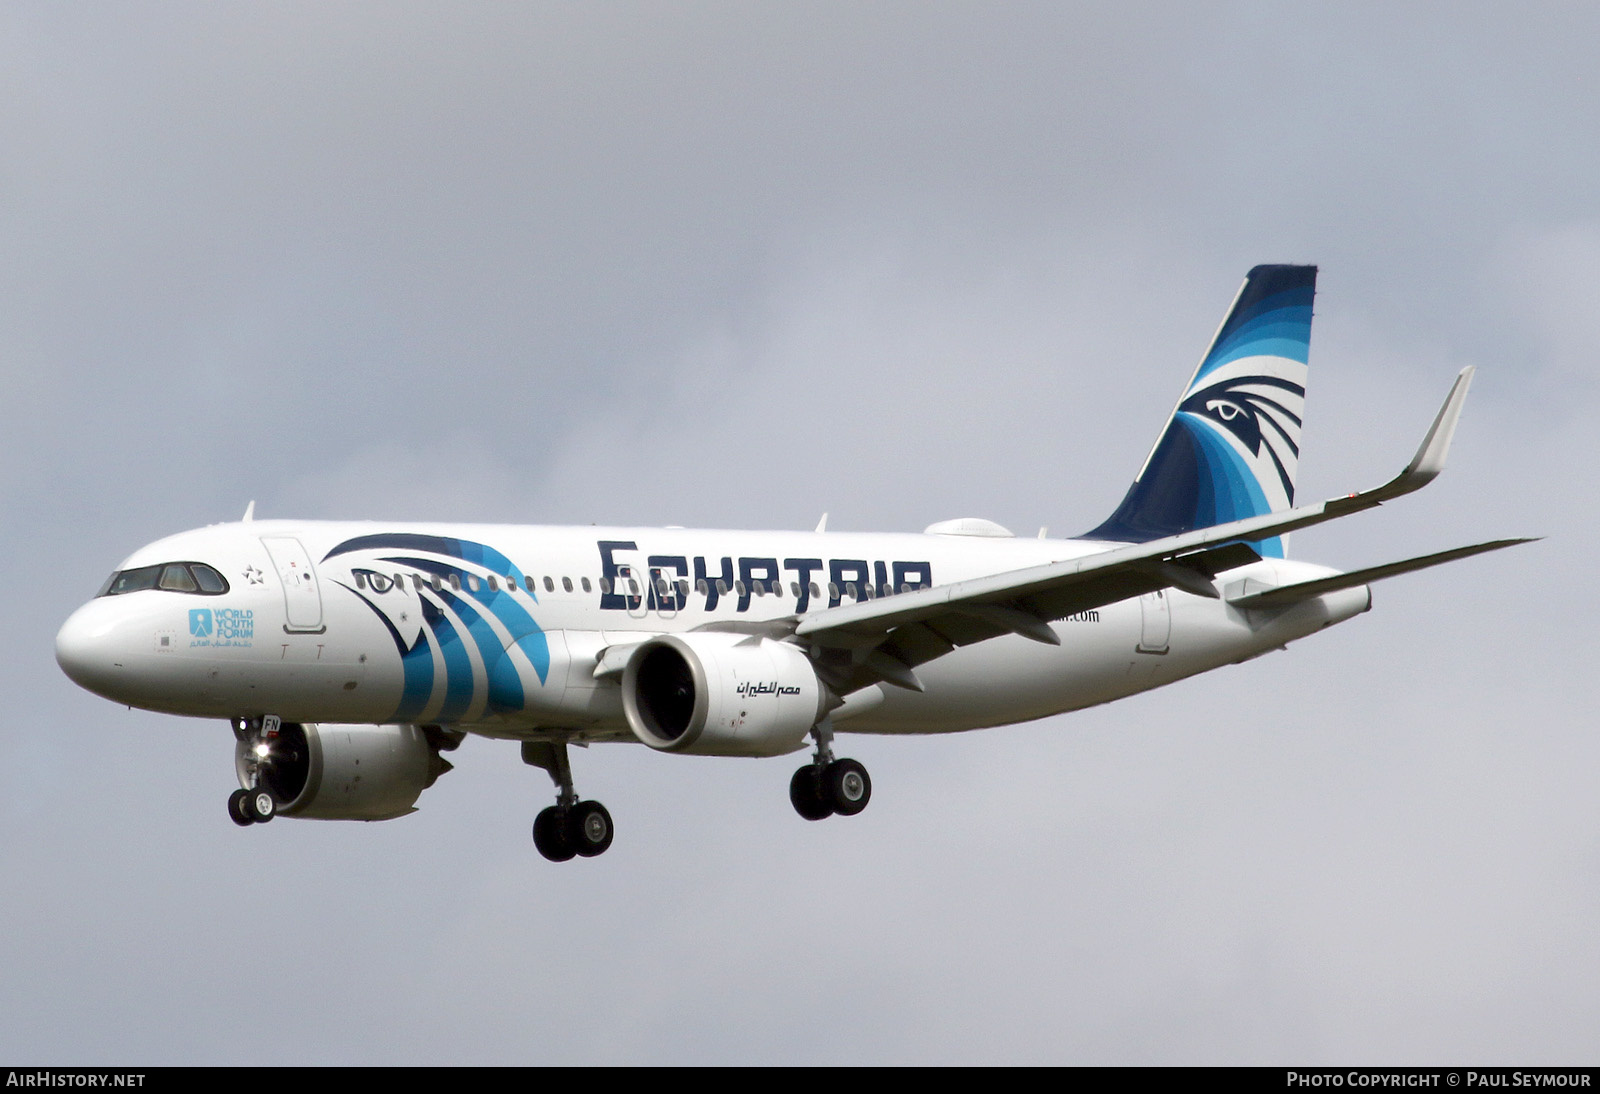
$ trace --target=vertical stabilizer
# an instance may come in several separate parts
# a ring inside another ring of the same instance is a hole
[[[1081,538],[1122,542],[1141,542],[1291,508],[1300,446],[1316,266],[1264,265],[1253,268],[1140,472],[1116,512]],[[1265,557],[1283,557],[1284,542],[1278,537],[1252,545]]]

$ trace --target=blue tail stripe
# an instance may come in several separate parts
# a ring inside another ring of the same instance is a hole
[[[1317,270],[1314,266],[1269,265],[1254,267],[1138,477],[1112,515],[1083,538],[1127,542],[1141,542],[1266,513],[1292,505]],[[1282,556],[1281,538],[1261,541],[1261,553]],[[1224,371],[1225,366],[1247,359],[1259,359]]]
[[[1234,450],[1204,427],[1188,426],[1212,474],[1201,478],[1206,484],[1194,517],[1194,527],[1206,527],[1268,513],[1270,506],[1250,470],[1244,466]],[[1285,557],[1280,537],[1265,540],[1252,541],[1251,546],[1263,557]]]
[[[1251,356],[1280,356],[1305,364],[1309,359],[1310,307],[1287,309],[1285,311],[1304,312],[1304,318],[1287,317],[1280,313],[1265,317],[1217,344],[1208,355],[1197,375],[1203,376],[1232,361]]]
[[[1197,373],[1197,379],[1228,362],[1246,356],[1272,354],[1307,363],[1316,271],[1315,266],[1258,266],[1250,271],[1245,286]],[[1279,343],[1269,350],[1264,344],[1258,348],[1255,343]]]
[[[1195,514],[1199,528],[1264,514],[1270,511],[1267,500],[1248,469],[1228,444],[1202,424],[1185,423],[1204,455],[1210,471],[1210,480],[1221,488],[1221,496],[1215,500],[1209,511],[1201,510]]]

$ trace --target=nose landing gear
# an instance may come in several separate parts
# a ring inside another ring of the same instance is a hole
[[[277,803],[270,792],[264,789],[240,789],[233,792],[228,801],[229,814],[235,823],[241,826],[268,822],[275,816]]]
[[[268,822],[276,815],[278,802],[267,784],[267,776],[275,760],[274,750],[282,724],[278,716],[268,715],[260,718],[234,718],[231,724],[237,740],[246,746],[241,752],[240,777],[247,785],[233,792],[228,799],[228,813],[235,824],[242,826]]]
[[[521,749],[524,762],[547,771],[558,788],[557,803],[544,809],[537,815],[532,831],[535,848],[549,861],[562,862],[577,857],[596,857],[610,847],[615,834],[610,813],[596,801],[579,801],[574,790],[566,744],[562,742],[524,742]]]

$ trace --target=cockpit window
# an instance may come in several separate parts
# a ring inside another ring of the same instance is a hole
[[[98,596],[112,596],[153,589],[200,595],[222,595],[230,588],[222,575],[213,567],[199,562],[174,562],[137,568],[113,573],[102,588]]]
[[[112,596],[155,588],[163,567],[158,565],[114,573],[108,582],[102,595]]]
[[[181,592],[198,592],[198,584],[186,566],[176,563],[164,565],[159,584],[160,589]]]
[[[229,590],[226,581],[216,570],[209,566],[201,563],[188,564],[203,594],[219,595]]]

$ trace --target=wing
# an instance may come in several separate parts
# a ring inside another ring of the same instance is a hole
[[[819,673],[841,695],[879,681],[921,691],[914,668],[960,647],[1010,633],[1052,644],[1060,643],[1049,622],[1168,587],[1214,598],[1221,596],[1212,579],[1218,574],[1260,559],[1248,544],[1365,510],[1422,488],[1442,471],[1474,370],[1468,366],[1458,376],[1413,459],[1400,474],[1380,487],[1327,501],[1204,528],[1072,559],[827,609],[807,616],[794,626],[794,639],[812,648]],[[1454,558],[1523,541],[1508,540],[1443,554]],[[1441,555],[1411,562],[1424,565],[1451,560]]]

